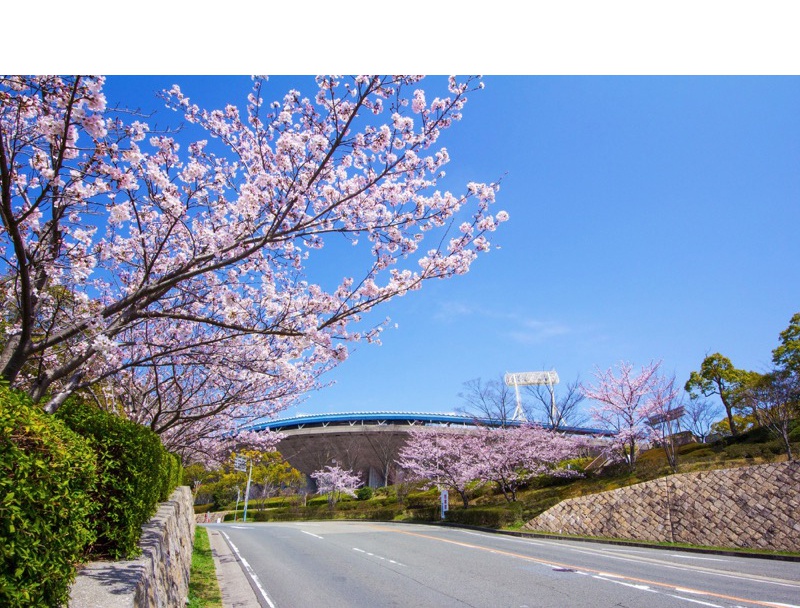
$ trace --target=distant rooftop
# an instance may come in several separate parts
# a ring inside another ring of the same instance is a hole
[[[316,427],[323,428],[334,426],[379,426],[383,425],[434,426],[492,426],[497,427],[503,425],[499,420],[454,414],[409,412],[379,412],[357,412],[299,415],[287,418],[267,419],[248,425],[247,430],[260,431],[264,430],[281,431]],[[582,427],[561,427],[561,431],[572,434],[609,436],[614,434],[608,430]],[[506,420],[505,426],[521,426],[523,422],[515,420]]]

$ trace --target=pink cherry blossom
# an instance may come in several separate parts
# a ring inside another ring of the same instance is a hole
[[[668,388],[659,372],[661,362],[652,362],[642,367],[637,374],[632,363],[622,361],[617,366],[616,372],[610,368],[606,371],[596,370],[595,375],[595,383],[581,386],[582,392],[588,398],[598,403],[590,409],[590,416],[602,426],[615,432],[615,436],[609,446],[610,453],[624,460],[632,470],[635,464],[637,452],[641,444],[652,437],[653,429],[647,424],[648,418],[667,402],[671,401],[675,394],[672,385]]]
[[[365,314],[378,304],[417,289],[427,280],[465,274],[479,253],[489,250],[487,235],[495,227],[489,211],[498,185],[470,183],[462,194],[445,191],[438,184],[451,157],[436,139],[462,114],[467,96],[480,87],[477,79],[450,79],[447,92],[428,105],[418,76],[318,77],[314,92],[291,91],[270,104],[265,98],[266,80],[257,77],[244,104],[208,110],[191,103],[177,85],[164,93],[166,102],[200,137],[187,143],[108,107],[101,77],[10,77],[0,80],[0,147],[2,151],[2,247],[0,292],[6,317],[0,329],[2,377],[53,412],[75,390],[91,391],[101,403],[159,431],[178,450],[208,452],[207,441],[225,442],[241,423],[274,414],[324,383],[320,376],[346,359],[350,343],[378,341],[381,321],[370,327]],[[313,272],[322,256],[334,255],[331,243],[342,237],[364,252],[335,286]],[[470,230],[458,232],[461,211],[472,217]]]

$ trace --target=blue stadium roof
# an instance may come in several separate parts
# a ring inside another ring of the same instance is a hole
[[[264,420],[245,426],[246,430],[260,431],[265,430],[282,431],[305,428],[339,426],[377,425],[388,424],[455,426],[473,426],[480,425],[497,427],[503,425],[499,420],[452,414],[407,412],[352,412],[350,413],[339,413],[300,415],[286,418]],[[607,430],[581,427],[560,427],[562,431],[574,434],[610,436],[614,434]],[[520,426],[524,422],[513,420],[507,420],[505,426]]]

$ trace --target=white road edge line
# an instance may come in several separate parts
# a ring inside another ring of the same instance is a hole
[[[727,562],[731,560],[715,558],[711,558],[694,556],[675,554],[669,554],[670,557],[682,559],[699,560],[708,561]]]
[[[303,533],[312,536],[318,539],[324,539],[324,538],[313,533],[303,530],[300,531]]]
[[[221,532],[244,567],[253,582],[270,608],[276,608],[275,604],[272,602],[253,569],[246,560],[240,553],[238,549],[225,532],[221,530]]]
[[[405,567],[405,564],[396,561],[388,558],[371,553],[356,547],[354,547],[353,550],[364,554],[371,557],[384,561],[386,561],[392,564]]]
[[[688,564],[663,562],[659,560],[649,560],[659,564],[664,568],[694,572],[701,571],[707,574],[739,580],[751,581],[756,583],[773,585],[796,588],[800,585],[793,581],[771,580],[767,577],[755,574],[728,572],[713,569],[705,566]],[[638,561],[632,557],[626,557],[622,555],[610,554],[605,557],[618,560],[638,563]],[[594,556],[599,555],[606,555],[603,551],[580,549],[574,549],[576,552]],[[800,607],[790,607],[791,608],[800,608]]]
[[[715,608],[724,608],[720,605],[719,605],[694,599],[684,597],[676,595],[670,594],[665,594],[671,597],[685,601]]]
[[[644,585],[628,583],[610,578],[605,578],[605,576],[594,575],[593,578],[610,582],[642,591],[647,591],[653,593],[660,593],[656,590],[652,589],[648,586]]]

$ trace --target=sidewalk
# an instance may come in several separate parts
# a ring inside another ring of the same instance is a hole
[[[243,568],[219,529],[207,528],[218,581],[222,597],[223,608],[260,608],[261,604],[258,599]]]

